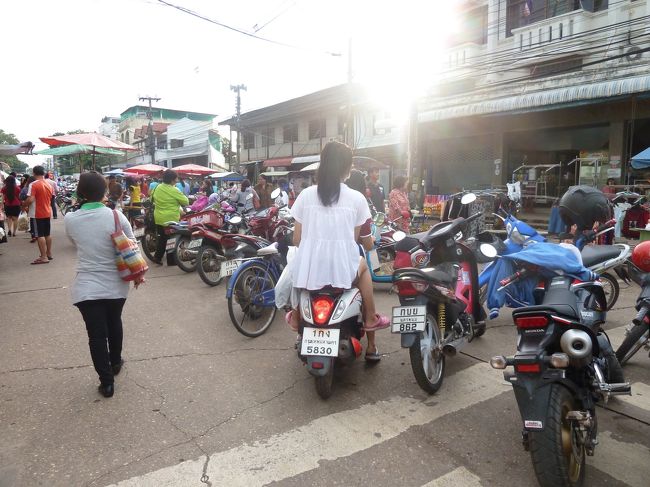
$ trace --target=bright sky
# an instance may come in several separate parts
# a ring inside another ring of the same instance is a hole
[[[150,95],[162,98],[156,106],[217,114],[220,121],[234,114],[235,97],[229,85],[243,83],[249,88],[242,96],[242,112],[249,111],[345,82],[348,70],[348,39],[352,37],[352,64],[355,81],[367,83],[389,108],[406,104],[409,96],[424,89],[435,77],[445,36],[456,28],[453,0],[240,0],[234,3],[205,0],[166,0],[209,18],[252,33],[255,25],[264,26],[256,35],[296,47],[288,47],[248,37],[197,18],[153,0],[8,0],[0,2],[0,43],[3,47],[2,80],[0,87],[0,129],[13,133],[22,141],[76,129],[96,131],[103,116],[117,116],[128,107],[139,103],[138,96]],[[20,157],[33,166],[36,157]]]

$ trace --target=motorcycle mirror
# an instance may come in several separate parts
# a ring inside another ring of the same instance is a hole
[[[471,203],[475,201],[477,198],[476,194],[472,193],[467,193],[461,197],[461,204],[466,205]]]
[[[397,242],[403,240],[406,236],[405,232],[401,231],[395,231],[392,236],[393,240]]]
[[[271,194],[271,199],[275,200],[275,199],[279,197],[281,193],[281,189],[279,188],[277,188],[273,190]]]
[[[487,243],[482,243],[479,248],[481,253],[487,257],[491,259],[496,257],[497,256],[497,252],[496,248],[492,245]]]
[[[373,223],[377,226],[381,226],[384,224],[385,220],[385,214],[383,213],[378,213],[380,212],[376,213],[374,218],[373,219]]]
[[[230,217],[229,223],[233,224],[237,224],[241,223],[242,219],[241,216],[237,215]]]

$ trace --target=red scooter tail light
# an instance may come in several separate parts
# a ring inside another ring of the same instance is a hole
[[[318,296],[312,301],[312,305],[314,318],[314,323],[321,326],[327,324],[328,321],[334,308],[334,300],[328,296]]]
[[[519,316],[514,319],[515,323],[518,329],[523,329],[544,328],[549,325],[549,321],[547,317],[543,315],[539,316]]]
[[[426,282],[418,281],[403,280],[399,280],[395,282],[394,286],[398,295],[401,296],[415,296],[423,292],[428,288],[428,284]]]

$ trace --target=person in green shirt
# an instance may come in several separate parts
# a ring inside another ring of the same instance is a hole
[[[163,182],[156,187],[150,196],[154,204],[154,219],[157,231],[157,245],[154,262],[162,266],[162,258],[165,252],[168,237],[165,233],[165,224],[171,221],[179,222],[181,214],[181,205],[185,206],[189,204],[189,200],[175,185],[178,179],[177,173],[170,169],[163,172]]]

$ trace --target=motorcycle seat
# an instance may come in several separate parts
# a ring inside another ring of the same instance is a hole
[[[402,277],[408,276],[422,279],[426,281],[435,282],[447,285],[453,284],[456,278],[442,271],[432,268],[412,268],[408,267],[395,270],[393,276],[394,280],[398,280]]]
[[[593,245],[593,246],[585,246],[581,253],[584,266],[589,267],[619,256],[622,250],[618,247],[613,245]]]

